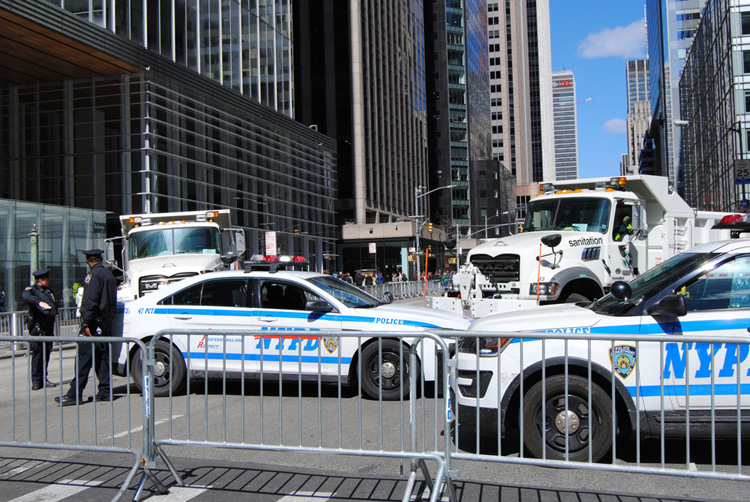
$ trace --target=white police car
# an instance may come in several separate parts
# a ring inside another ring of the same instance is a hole
[[[122,336],[143,339],[146,343],[160,330],[200,330],[198,335],[179,335],[164,337],[156,343],[154,387],[158,397],[183,390],[189,372],[192,376],[259,378],[261,371],[267,380],[293,374],[309,379],[336,382],[340,377],[343,383],[355,381],[361,359],[363,393],[373,398],[398,399],[402,382],[408,394],[408,339],[401,348],[397,339],[363,338],[326,336],[324,331],[404,331],[434,329],[466,330],[472,319],[430,309],[386,304],[355,287],[326,274],[286,269],[277,263],[260,267],[255,262],[249,270],[216,272],[188,278],[121,305]],[[141,390],[141,351],[135,346],[120,351],[116,372],[123,376],[130,360],[130,373]],[[429,341],[417,349],[426,382],[437,379],[434,342]],[[211,330],[257,330],[258,336],[239,337],[212,335]],[[407,364],[401,374],[400,355]],[[170,350],[169,339],[175,347]]]
[[[582,461],[603,459],[612,446],[613,432],[625,435],[640,430],[640,437],[710,437],[713,428],[717,437],[746,437],[750,430],[747,414],[750,407],[750,349],[746,343],[693,343],[680,341],[680,337],[694,335],[747,336],[750,329],[750,239],[703,244],[666,261],[630,282],[614,282],[611,293],[595,302],[544,306],[515,312],[489,315],[474,322],[468,332],[524,332],[524,338],[462,338],[458,344],[457,377],[452,389],[455,394],[459,427],[479,428],[482,435],[507,435],[510,430],[521,431],[526,452],[535,457],[562,460]],[[542,340],[533,337],[534,332],[591,334],[592,340]],[[628,341],[627,335],[670,336],[664,343]],[[596,340],[596,334],[616,335],[618,340]]]

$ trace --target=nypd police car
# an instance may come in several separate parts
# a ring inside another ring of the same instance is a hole
[[[695,247],[666,261],[628,283],[615,281],[609,294],[597,301],[536,307],[511,313],[492,314],[475,321],[466,333],[488,334],[480,338],[462,338],[458,343],[457,376],[452,388],[455,393],[458,427],[478,428],[482,436],[508,435],[509,431],[519,431],[527,455],[540,458],[581,461],[603,459],[611,448],[614,434],[647,437],[710,437],[713,430],[717,437],[748,437],[750,426],[747,413],[750,409],[750,347],[745,343],[705,343],[697,340],[681,341],[681,337],[711,335],[724,338],[747,337],[750,329],[750,238],[712,243]],[[534,333],[580,334],[581,340],[573,339],[534,337]],[[627,335],[661,337],[659,342],[628,340]],[[502,332],[511,332],[510,338],[500,338]],[[608,335],[606,340],[597,340],[597,336]]]
[[[196,330],[198,334],[165,336],[155,343],[154,395],[162,396],[183,390],[189,376],[234,377],[276,379],[292,374],[315,380],[353,382],[361,367],[363,393],[373,398],[398,399],[403,385],[408,393],[408,351],[411,340],[400,342],[396,338],[340,337],[325,334],[331,331],[385,331],[398,332],[437,329],[465,330],[471,322],[470,318],[423,308],[386,304],[357,288],[331,276],[320,273],[287,269],[282,263],[253,263],[245,270],[216,272],[188,278],[120,306],[122,336],[142,339],[146,343],[158,332],[164,330]],[[128,364],[136,385],[142,389],[140,349],[123,344],[115,372],[125,376]],[[435,344],[428,340],[417,351],[426,382],[437,379]],[[211,333],[216,330],[243,330],[257,335],[236,337]],[[403,373],[400,358],[404,359]]]

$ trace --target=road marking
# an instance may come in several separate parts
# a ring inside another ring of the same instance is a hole
[[[277,502],[324,502],[331,499],[329,498],[333,496],[333,493],[319,492],[298,492],[294,494],[287,495],[277,500]]]
[[[210,489],[212,486],[207,486],[203,487],[199,486],[188,486],[184,487],[180,486],[169,487],[169,494],[163,495],[155,495],[155,500],[166,502],[186,502],[200,495]]]
[[[61,480],[61,481],[50,485],[17,498],[13,499],[8,502],[55,502],[69,497],[93,487],[100,485],[102,481],[70,480]]]
[[[129,431],[125,431],[114,435],[114,436],[107,438],[110,439],[123,437],[143,430],[143,426],[139,426]],[[155,425],[160,425],[162,424],[178,418],[180,418],[184,415],[175,415],[170,418],[166,418],[155,422]]]
[[[26,471],[34,468],[44,463],[40,461],[35,461],[26,465],[12,469],[1,474],[0,475],[4,477],[13,476],[20,474]]]

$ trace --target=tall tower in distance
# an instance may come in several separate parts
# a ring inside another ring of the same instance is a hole
[[[555,180],[570,180],[578,178],[577,118],[575,79],[572,71],[567,70],[552,72],[552,90],[554,125]]]

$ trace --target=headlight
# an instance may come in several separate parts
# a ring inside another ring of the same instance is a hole
[[[549,283],[531,284],[530,289],[530,295],[537,296],[537,285],[538,287],[539,295],[543,295],[552,296],[556,295],[558,291],[558,284],[553,282],[554,283]]]
[[[459,352],[463,353],[478,354],[482,357],[485,357],[497,355],[499,350],[506,346],[511,339],[509,338],[486,337],[484,338],[460,338],[457,346]]]

